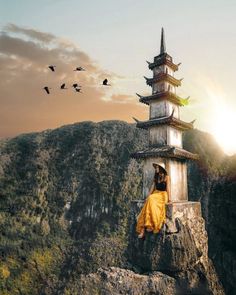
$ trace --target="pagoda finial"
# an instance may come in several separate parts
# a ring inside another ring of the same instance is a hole
[[[160,50],[160,54],[166,53],[166,47],[165,40],[164,29],[162,26],[161,37],[161,43]]]

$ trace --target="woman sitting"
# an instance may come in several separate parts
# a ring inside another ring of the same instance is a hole
[[[136,232],[139,233],[138,238],[143,238],[145,234],[145,228],[149,232],[153,231],[153,233],[159,232],[163,224],[166,220],[166,213],[165,204],[170,202],[170,179],[165,169],[161,166],[153,162],[153,166],[155,170],[155,174],[151,188],[147,198],[146,199],[143,207],[137,219]]]

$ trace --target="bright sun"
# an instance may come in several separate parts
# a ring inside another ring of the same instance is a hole
[[[228,106],[221,103],[215,105],[213,111],[211,121],[212,125],[211,128],[211,132],[217,141],[224,151],[226,153],[229,155],[235,154],[236,152],[236,136],[235,132],[236,124],[236,113],[233,109]]]

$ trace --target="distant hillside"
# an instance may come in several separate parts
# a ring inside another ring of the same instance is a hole
[[[94,271],[100,266],[117,266],[129,268],[126,256],[128,218],[131,200],[141,197],[142,183],[142,164],[129,157],[131,153],[146,146],[148,141],[147,131],[136,128],[136,124],[131,124],[121,121],[104,121],[97,123],[86,121],[42,132],[23,134],[11,139],[0,141],[0,223],[1,231],[0,248],[1,252],[0,273],[0,289],[3,294],[55,294],[55,290],[60,294],[72,294],[80,274]],[[233,228],[235,201],[232,196],[235,190],[235,176],[236,158],[224,155],[211,136],[198,130],[191,130],[184,134],[184,148],[200,155],[200,162],[191,162],[188,169],[189,185],[189,200],[201,200],[209,237],[209,252],[227,290],[233,290],[233,277],[229,270],[235,262],[235,252],[232,247],[231,235],[235,232]]]

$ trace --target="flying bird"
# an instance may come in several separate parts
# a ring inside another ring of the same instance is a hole
[[[75,91],[81,93],[82,93],[81,90],[81,88],[75,88]]]
[[[59,87],[62,89],[68,89],[65,87],[65,83],[64,83]]]
[[[77,67],[74,71],[85,71],[85,69],[81,67]]]
[[[45,90],[47,94],[51,94],[50,93],[49,89],[52,89],[46,86],[43,88]]]
[[[75,83],[71,85],[73,86],[71,87],[77,88],[78,87],[82,87],[76,83]]]
[[[107,86],[111,86],[111,84],[108,84],[108,79],[106,79],[108,78],[104,79],[102,85]]]
[[[49,68],[49,69],[54,72],[55,70],[55,68],[56,66],[51,65],[47,67]]]

